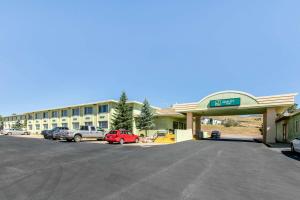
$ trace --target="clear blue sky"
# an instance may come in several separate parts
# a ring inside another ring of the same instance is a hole
[[[74,0],[40,1],[20,1],[9,0],[0,2],[0,74],[0,114],[4,115],[80,103],[85,103],[108,99],[118,99],[122,90],[126,91],[130,99],[142,101],[146,96],[153,105],[165,107],[177,102],[194,102],[213,92],[230,89],[248,92],[256,96],[296,92],[300,92],[300,0],[257,0],[245,1],[237,0],[223,1],[219,0],[173,1],[132,1],[128,0],[110,1],[78,1]]]

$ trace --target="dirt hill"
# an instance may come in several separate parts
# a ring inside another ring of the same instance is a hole
[[[223,125],[206,125],[202,124],[201,127],[202,130],[210,133],[213,130],[217,130],[221,131],[222,135],[231,134],[235,135],[239,135],[255,137],[261,137],[261,133],[259,129],[260,129],[263,122],[263,119],[261,115],[256,115],[252,116],[220,116],[212,117],[210,118],[221,120],[231,119],[238,122],[239,126],[226,127]]]

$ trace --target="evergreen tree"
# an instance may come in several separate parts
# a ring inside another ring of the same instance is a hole
[[[137,128],[141,130],[145,130],[146,136],[147,136],[148,129],[149,131],[154,125],[153,121],[154,115],[152,109],[146,98],[143,103],[143,105],[141,111],[140,117],[138,119]]]
[[[125,92],[122,92],[122,94],[118,103],[115,109],[115,113],[113,114],[112,121],[112,127],[117,130],[119,129],[132,130],[133,121],[133,117],[132,108],[126,103],[128,99],[127,100],[127,96]]]
[[[290,106],[287,110],[288,113],[293,113],[297,111],[298,104],[293,104],[295,105]]]
[[[23,126],[23,124],[19,121],[21,120],[17,120],[15,124],[14,124],[12,128],[18,130],[22,130]]]
[[[3,128],[3,122],[4,124],[3,119],[3,118],[0,114],[0,130],[4,129]]]

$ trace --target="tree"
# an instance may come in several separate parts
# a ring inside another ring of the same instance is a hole
[[[4,129],[3,128],[4,123],[3,125],[4,122],[3,121],[3,118],[0,114],[0,130]]]
[[[113,114],[112,121],[112,127],[117,130],[119,129],[132,130],[133,118],[132,108],[127,104],[127,96],[125,92],[122,92],[120,99],[115,109],[115,113]]]
[[[290,113],[294,113],[297,109],[298,104],[295,104],[293,105],[287,109],[287,112]]]
[[[18,130],[22,130],[23,126],[23,124],[19,121],[21,120],[17,120],[15,124],[14,124],[12,128]]]
[[[149,103],[146,98],[143,103],[143,105],[141,111],[140,117],[138,118],[137,125],[138,129],[143,130],[145,130],[145,133],[147,137],[147,134],[148,130],[150,130],[154,125],[153,121],[154,115]]]
[[[27,119],[24,119],[23,128],[27,129]]]

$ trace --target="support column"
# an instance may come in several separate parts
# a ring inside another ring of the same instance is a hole
[[[276,117],[277,117],[275,108],[267,108],[267,109],[263,116],[264,126],[263,137],[263,141],[265,144],[268,143],[275,143],[276,133]]]
[[[201,116],[196,116],[195,119],[195,132],[193,134],[197,136],[199,136],[199,134],[201,131]],[[199,137],[198,139],[200,139]]]
[[[186,129],[188,130],[189,129],[193,130],[193,113],[187,113],[186,118]]]

